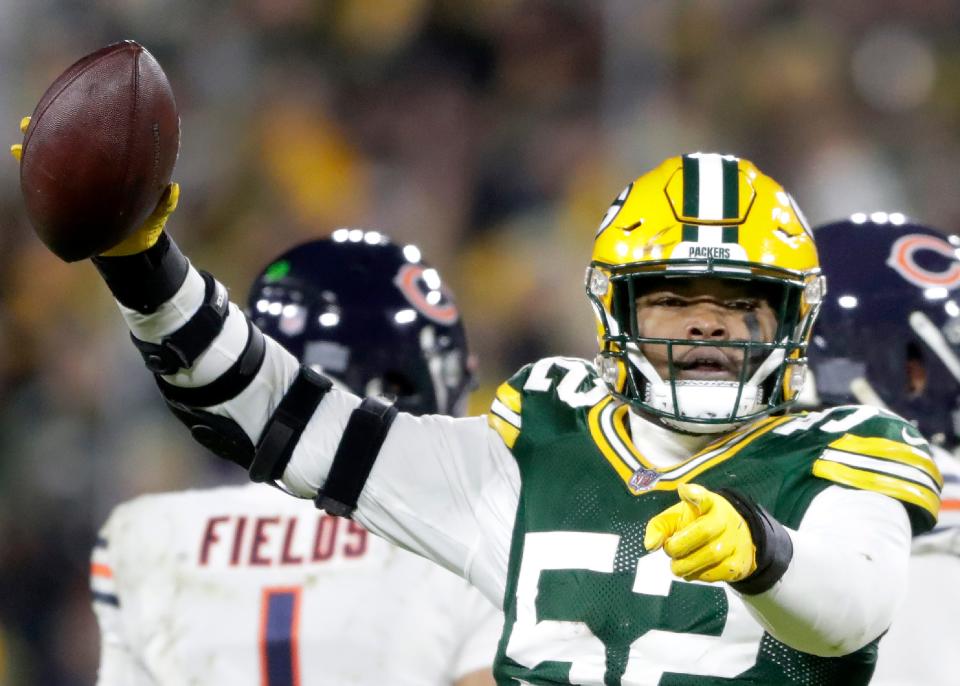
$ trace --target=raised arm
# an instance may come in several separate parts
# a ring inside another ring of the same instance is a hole
[[[474,581],[497,603],[503,590],[494,578],[502,578],[508,553],[505,545],[515,510],[519,478],[511,455],[482,418],[458,420],[439,416],[412,417],[334,387],[322,374],[300,366],[294,357],[259,330],[227,296],[225,288],[210,275],[195,270],[167,234],[160,231],[147,249],[127,254],[122,246],[94,260],[120,307],[132,335],[171,409],[209,449],[249,470],[254,481],[272,481],[296,496],[313,499],[333,513],[352,515],[371,530]],[[155,229],[172,211],[175,203],[166,202],[153,219]],[[336,460],[335,478],[327,479]]]

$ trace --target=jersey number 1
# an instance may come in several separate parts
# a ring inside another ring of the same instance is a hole
[[[298,645],[301,596],[301,587],[269,587],[262,589],[261,624],[259,641],[261,664],[261,686],[300,686]]]

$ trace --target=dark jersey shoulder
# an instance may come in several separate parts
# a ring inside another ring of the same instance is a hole
[[[582,430],[580,416],[585,408],[590,408],[610,395],[591,362],[571,357],[549,357],[527,365],[498,387],[487,418],[490,425],[497,430],[508,447],[513,449],[517,440],[534,441],[557,437],[569,431]]]

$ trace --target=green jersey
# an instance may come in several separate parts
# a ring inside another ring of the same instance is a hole
[[[658,469],[637,450],[630,435],[628,407],[609,395],[591,364],[570,358],[549,358],[527,367],[499,388],[488,418],[517,460],[521,481],[504,604],[506,619],[495,670],[500,684],[576,684],[688,686],[714,684],[866,684],[876,659],[877,641],[847,656],[826,659],[796,650],[766,634],[741,598],[725,583],[684,582],[671,574],[666,554],[648,554],[642,543],[648,519],[677,502],[676,485],[692,481],[712,490],[731,487],[761,505],[785,526],[796,529],[814,498],[831,485],[876,491],[900,500],[906,506],[915,534],[928,530],[935,524],[941,482],[927,445],[913,426],[876,408],[849,406],[827,411],[766,418],[726,434],[679,464]]]

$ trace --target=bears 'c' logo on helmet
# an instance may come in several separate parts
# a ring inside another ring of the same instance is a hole
[[[901,237],[894,243],[886,263],[908,281],[922,288],[941,287],[949,290],[960,286],[960,260],[958,260],[956,249],[945,240],[926,234],[910,234]],[[925,250],[940,255],[944,259],[930,258],[924,259],[920,257]],[[922,259],[923,265],[918,259]]]
[[[403,264],[394,279],[394,283],[404,296],[407,301],[419,312],[429,319],[439,324],[446,325],[453,325],[459,318],[459,312],[446,289],[443,285],[436,270],[419,264]]]

